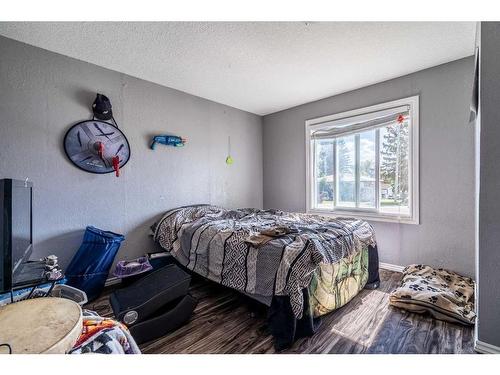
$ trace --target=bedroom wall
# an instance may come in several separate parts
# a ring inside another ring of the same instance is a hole
[[[148,236],[148,227],[168,209],[178,206],[199,203],[209,203],[230,207],[262,207],[262,122],[259,116],[203,99],[5,38],[0,36],[0,178],[30,179],[34,184],[34,224],[35,258],[52,253],[60,256],[62,264],[66,265],[80,244],[85,226],[90,225],[124,234],[126,238],[117,258],[133,258],[153,249],[154,245]],[[97,92],[104,93],[111,99],[116,120],[127,136],[131,146],[131,159],[122,171],[122,177],[116,178],[113,174],[97,175],[84,172],[71,165],[64,153],[62,142],[65,132],[72,125],[91,116],[90,107]],[[187,145],[181,149],[159,145],[155,151],[149,149],[151,136],[164,133],[178,134],[188,139]],[[228,134],[230,135],[234,164],[229,166],[225,164]]]
[[[421,263],[445,267],[467,275],[474,275],[474,130],[468,123],[470,101],[472,89],[473,61],[470,57],[339,95],[306,104],[273,114],[264,117],[263,137],[264,159],[264,207],[296,211],[305,211],[305,120],[420,94],[420,225],[373,222],[379,244],[380,261],[397,265]]]
[[[481,22],[480,78],[480,152],[479,233],[478,264],[478,311],[477,338],[484,343],[496,346],[493,351],[500,352],[500,275],[499,271],[500,261],[500,170],[498,166],[500,155],[499,141],[500,137],[500,109],[499,105],[500,101],[500,51],[498,47],[500,43],[500,22]]]

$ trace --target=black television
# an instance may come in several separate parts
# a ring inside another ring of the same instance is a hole
[[[31,182],[11,179],[0,179],[0,210],[1,214],[0,219],[0,293],[11,291],[16,283],[16,280],[22,271],[23,265],[28,261],[33,249],[32,216],[33,187]]]

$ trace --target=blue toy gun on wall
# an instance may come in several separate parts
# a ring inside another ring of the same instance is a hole
[[[183,138],[177,136],[165,135],[158,135],[160,136],[155,136],[153,137],[153,141],[151,145],[151,149],[154,150],[157,143],[163,144],[169,146],[180,147],[184,146],[187,140]]]

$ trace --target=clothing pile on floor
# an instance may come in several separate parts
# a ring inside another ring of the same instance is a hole
[[[99,316],[97,313],[87,310],[83,310],[83,328],[82,333],[74,346],[68,354],[140,354],[141,352],[132,336],[130,334],[126,326],[116,320]]]
[[[401,284],[390,296],[390,305],[416,313],[429,313],[437,319],[457,323],[468,325],[474,324],[476,315],[474,309],[474,282],[471,278],[463,276],[451,271],[445,270],[441,268],[435,269],[429,266],[420,264],[415,264],[406,267],[403,271],[403,278]]]

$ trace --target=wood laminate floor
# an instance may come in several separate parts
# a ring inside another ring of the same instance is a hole
[[[381,287],[376,290],[364,290],[345,306],[323,317],[321,326],[314,336],[298,340],[293,347],[281,353],[473,353],[473,328],[439,321],[427,316],[408,313],[388,305],[389,293],[398,285],[401,275],[395,272],[381,270]],[[274,353],[272,336],[267,332],[265,309],[238,293],[211,282],[194,278],[189,292],[200,301],[189,323],[172,333],[153,341],[140,346],[143,353]],[[96,301],[85,306],[105,316],[112,316],[112,311],[108,303],[109,289]]]

